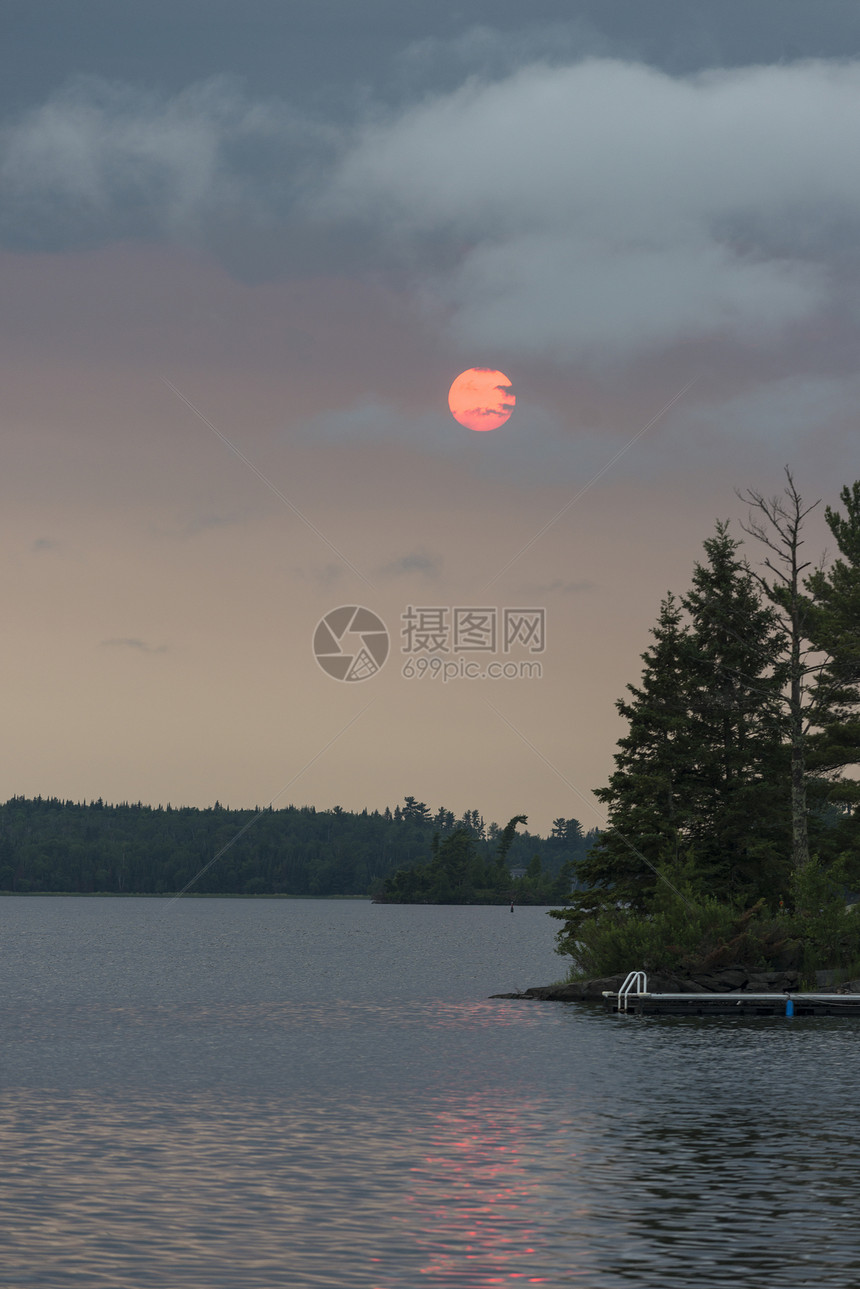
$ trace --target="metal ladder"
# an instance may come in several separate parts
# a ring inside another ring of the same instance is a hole
[[[626,1012],[628,1008],[628,997],[635,990],[637,996],[648,993],[646,972],[640,970],[630,972],[619,989],[617,997],[617,1012]]]

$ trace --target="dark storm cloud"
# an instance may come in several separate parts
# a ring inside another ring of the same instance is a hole
[[[860,8],[852,2],[803,0],[666,0],[533,0],[467,0],[455,5],[430,0],[245,0],[77,0],[6,0],[0,56],[0,112],[5,114],[45,101],[64,83],[82,74],[159,90],[170,96],[195,83],[228,73],[239,77],[255,97],[279,96],[306,107],[351,116],[361,92],[394,104],[421,96],[429,89],[451,89],[465,73],[501,75],[518,63],[549,56],[565,60],[595,54],[645,62],[677,74],[706,68],[784,62],[806,57],[850,57],[860,52]]]
[[[669,74],[634,58],[648,34],[634,6],[534,4],[524,25],[521,5],[473,3],[455,21],[428,7],[379,2],[376,6],[321,6],[334,25],[293,5],[282,6],[282,33],[291,32],[324,81],[350,83],[353,111],[349,121],[298,77],[272,92],[261,74],[240,81],[223,70],[250,57],[241,38],[228,56],[224,41],[239,12],[234,4],[205,8],[222,16],[220,74],[170,89],[108,79],[101,73],[67,81],[42,101],[7,117],[0,141],[3,239],[14,248],[54,250],[131,238],[192,243],[215,253],[236,275],[256,278],[332,273],[393,272],[450,342],[479,352],[609,364],[661,353],[680,342],[726,340],[741,346],[773,346],[835,307],[853,317],[854,235],[860,204],[853,124],[860,114],[860,64],[835,60]],[[710,25],[655,0],[648,20],[671,33],[674,46],[708,67],[720,52],[739,60],[743,41],[713,9]],[[808,7],[785,5],[784,12],[811,49]],[[762,23],[746,18],[750,48],[764,48]],[[358,58],[346,73],[350,37],[367,61],[364,83]],[[626,58],[582,57],[596,48],[628,51]],[[176,12],[187,22],[204,9],[180,3]],[[693,51],[706,30],[718,52]],[[317,60],[324,28],[329,32],[329,60]],[[155,4],[150,21],[180,22]],[[850,47],[856,25],[845,19],[842,44]],[[400,77],[412,95],[385,95]],[[131,4],[129,23],[141,20],[141,8]],[[835,26],[817,44],[837,43]],[[365,417],[380,421],[370,399]]]
[[[447,324],[455,341],[488,351],[604,361],[658,352],[682,340],[723,336],[742,344],[776,344],[793,325],[807,323],[839,296],[833,228],[854,226],[860,212],[860,176],[854,163],[854,122],[860,113],[860,64],[814,62],[676,78],[638,64],[589,59],[571,66],[532,65],[494,83],[472,82],[363,130],[340,164],[320,206],[334,219],[363,218],[411,250],[420,277],[423,239],[435,244],[442,235],[461,249],[456,263],[444,273],[435,265],[423,277],[424,301]]]
[[[172,97],[91,78],[73,80],[40,106],[32,108],[4,127],[0,140],[0,180],[3,189],[2,230],[8,243],[43,249],[132,237],[190,240],[226,223],[253,227],[267,224],[288,208],[308,153],[325,156],[327,133],[278,102],[249,100],[231,78],[220,78],[193,85]]]

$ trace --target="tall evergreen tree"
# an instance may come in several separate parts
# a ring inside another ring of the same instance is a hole
[[[706,893],[716,895],[739,893],[772,896],[785,879],[788,836],[785,804],[788,798],[789,766],[784,747],[786,724],[781,697],[787,676],[784,633],[774,608],[762,602],[753,574],[739,554],[740,543],[729,535],[727,523],[717,523],[715,535],[703,543],[707,559],[695,567],[691,589],[681,601],[691,620],[691,671],[688,677],[692,739],[688,806],[690,821],[687,834]]]
[[[810,765],[814,772],[829,778],[828,799],[846,808],[856,807],[860,800],[860,783],[855,779],[845,777],[845,771],[860,764],[860,481],[843,488],[840,495],[845,515],[827,506],[825,513],[828,525],[841,553],[827,571],[819,570],[807,579],[807,587],[815,602],[811,631],[814,644],[828,656],[817,679],[815,694],[818,704],[817,733],[810,742]]]
[[[602,891],[638,907],[646,904],[661,874],[669,883],[682,867],[704,895],[775,895],[784,879],[788,839],[782,795],[787,789],[788,764],[782,744],[784,721],[780,703],[784,679],[784,639],[774,610],[761,602],[753,577],[723,522],[704,544],[706,559],[695,567],[691,589],[679,604],[670,594],[661,606],[652,646],[643,654],[643,677],[616,706],[628,723],[628,733],[619,740],[615,771],[606,786],[595,793],[608,807],[609,826],[578,870],[577,877],[591,889],[579,899],[583,906]]]
[[[659,866],[677,863],[680,842],[688,826],[689,796],[686,785],[690,754],[690,728],[688,692],[690,632],[682,625],[682,610],[671,593],[662,601],[657,623],[651,631],[655,641],[642,655],[644,666],[639,686],[627,685],[630,696],[615,702],[620,715],[628,722],[628,733],[619,739],[615,770],[607,786],[596,790],[594,795],[607,806],[608,826],[577,869],[577,879],[588,890],[611,889],[616,897],[639,905],[653,888]]]

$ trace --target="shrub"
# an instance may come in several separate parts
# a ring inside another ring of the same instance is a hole
[[[791,887],[791,909],[773,916],[761,901],[749,907],[699,894],[690,880],[675,886],[663,881],[643,911],[633,910],[586,891],[578,895],[573,907],[551,912],[564,923],[557,935],[557,953],[571,957],[570,979],[606,976],[635,969],[676,974],[698,974],[736,965],[752,970],[801,968],[805,985],[814,987],[816,970],[835,971],[838,980],[860,975],[860,915],[846,904],[843,866],[838,863],[825,870],[816,858],[793,876]]]
[[[750,906],[724,899],[720,900],[701,892],[693,863],[663,872],[663,879],[641,911],[613,903],[591,891],[576,896],[573,907],[553,912],[564,924],[557,937],[557,951],[572,958],[571,978],[598,977],[636,969],[685,975],[704,973],[738,965],[749,970],[783,969],[800,964],[799,932],[792,916],[771,914],[762,899]]]

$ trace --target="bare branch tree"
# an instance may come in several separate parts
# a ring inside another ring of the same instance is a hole
[[[812,565],[811,561],[801,559],[802,533],[805,518],[820,504],[820,500],[805,506],[790,469],[785,466],[786,486],[782,494],[768,498],[756,490],[736,491],[737,496],[750,507],[749,519],[741,528],[769,551],[762,562],[772,578],[751,570],[763,592],[781,613],[787,637],[789,655],[787,705],[791,755],[792,856],[795,868],[802,868],[809,860],[808,819],[806,796],[806,738],[824,696],[820,690],[812,692],[809,678],[819,674],[826,662],[810,643],[807,631],[812,600],[803,590],[801,577]]]

